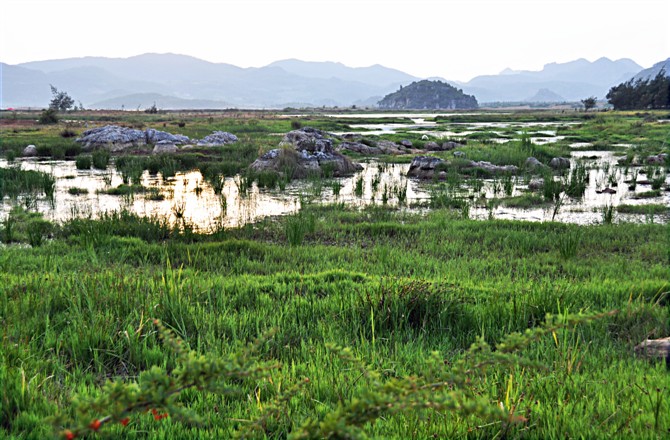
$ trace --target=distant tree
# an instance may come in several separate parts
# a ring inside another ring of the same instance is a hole
[[[58,111],[64,112],[72,108],[75,102],[66,92],[62,91],[58,91],[58,89],[52,85],[50,85],[52,94],[52,100],[50,101],[49,108]]]
[[[655,78],[645,80],[639,79],[636,81],[631,80],[620,84],[611,88],[606,96],[610,104],[617,110],[646,109],[666,109],[670,108],[670,78],[663,69]]]
[[[158,112],[158,107],[157,109],[156,104],[154,101],[154,104],[150,107],[146,109],[145,108],[145,113],[152,114],[157,114]]]
[[[43,110],[41,114],[40,113],[39,122],[41,124],[54,124],[58,122],[59,120],[57,112],[57,110],[53,108],[50,108]]]
[[[587,112],[591,109],[596,107],[597,103],[597,98],[593,96],[581,100],[585,110]]]

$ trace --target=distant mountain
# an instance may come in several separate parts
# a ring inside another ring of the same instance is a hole
[[[546,88],[543,88],[538,90],[536,94],[524,100],[526,102],[548,103],[553,102],[566,102],[565,98]]]
[[[267,108],[280,108],[297,103],[307,106],[349,106],[356,102],[365,102],[372,96],[381,96],[394,90],[401,84],[415,80],[413,76],[377,65],[364,68],[351,68],[338,63],[316,63],[293,60],[280,61],[261,68],[242,68],[223,63],[212,63],[189,56],[172,54],[146,54],[127,58],[88,57],[30,62],[8,67],[3,71],[3,106],[46,106],[50,98],[49,83],[66,92],[76,100],[80,100],[87,107],[129,105],[131,101],[139,104],[138,94],[158,94],[167,109],[204,100],[228,107]]]
[[[632,79],[633,81],[642,80],[646,80],[655,78],[663,69],[666,76],[670,76],[670,58],[655,64],[651,67],[643,70],[637,73]]]
[[[466,83],[462,83],[463,90],[467,93],[475,95],[480,102],[513,101],[522,101],[535,94],[540,89],[550,90],[569,101],[577,101],[589,96],[604,97],[610,87],[632,76],[643,68],[630,59],[622,59],[615,61],[603,57],[593,62],[581,59],[565,63],[548,63],[539,71],[514,71],[506,68],[500,75],[488,75],[476,77]]]
[[[1,64],[1,84],[0,107],[45,107],[51,98],[50,83],[89,108],[105,107],[118,108],[123,104],[127,108],[151,105],[155,99],[157,106],[167,109],[198,105],[249,108],[276,108],[304,106],[372,106],[382,97],[420,79],[403,72],[378,65],[356,68],[333,62],[308,62],[292,59],[278,61],[260,68],[241,68],[227,63],[213,63],[189,56],[169,54],[146,54],[125,58],[88,57],[28,62],[18,65]],[[519,102],[536,97],[538,90],[546,89],[566,101],[577,101],[589,96],[603,97],[611,87],[629,79],[643,68],[628,59],[614,61],[602,58],[593,62],[581,59],[566,63],[549,63],[540,71],[522,71],[505,69],[498,75],[479,76],[466,83],[449,81],[480,102],[510,101]],[[442,78],[434,79],[447,83]]]
[[[92,108],[116,109],[137,110],[143,110],[148,108],[155,104],[157,108],[162,109],[226,109],[234,107],[232,104],[221,101],[208,100],[204,99],[185,99],[153,93],[137,93],[108,99],[91,104]]]
[[[477,100],[472,96],[464,94],[461,90],[456,88],[445,82],[422,80],[401,88],[397,91],[385,96],[379,103],[379,107],[383,109],[404,109],[438,110],[445,109],[473,109],[478,108]]]

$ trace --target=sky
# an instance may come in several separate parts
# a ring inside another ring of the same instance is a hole
[[[670,0],[519,0],[513,1],[467,0],[244,0],[0,0],[0,61],[11,64],[40,60],[88,56],[127,57],[149,52],[186,54],[212,62],[222,62],[244,67],[260,67],[281,59],[295,58],[307,61],[336,61],[351,67],[361,67],[379,64],[422,77],[440,77],[452,80],[466,81],[477,75],[498,73],[508,67],[517,70],[540,70],[546,63],[571,61],[582,57],[592,62],[603,56],[612,59],[629,58],[646,68],[670,56]]]

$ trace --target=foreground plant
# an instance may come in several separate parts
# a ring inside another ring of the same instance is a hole
[[[197,414],[180,404],[177,399],[180,393],[192,387],[200,391],[221,394],[233,394],[239,389],[234,384],[244,381],[258,381],[267,376],[269,371],[278,367],[277,363],[259,361],[258,350],[273,334],[268,334],[224,357],[203,356],[187,349],[182,341],[176,337],[157,320],[153,320],[164,344],[177,355],[178,367],[169,372],[156,366],[140,374],[137,383],[128,383],[120,380],[106,383],[103,387],[99,396],[92,399],[75,399],[74,403],[76,415],[72,427],[61,431],[61,437],[69,440],[99,431],[107,424],[116,423],[126,426],[133,417],[150,411],[156,421],[169,417],[193,423],[199,421]],[[57,428],[70,423],[61,415],[56,415],[52,421]]]
[[[512,424],[525,422],[526,418],[516,414],[516,405],[509,402],[491,403],[490,398],[476,390],[476,379],[485,376],[488,367],[503,365],[526,368],[547,368],[537,362],[525,359],[516,354],[531,343],[548,334],[556,335],[557,330],[614,314],[610,313],[548,316],[545,324],[522,333],[511,333],[493,348],[480,337],[460,359],[450,364],[437,352],[433,352],[419,375],[384,379],[384,375],[355,356],[351,349],[332,345],[327,346],[332,353],[359,371],[359,378],[365,382],[365,391],[317,419],[308,419],[289,435],[294,439],[340,438],[365,438],[364,428],[367,424],[387,416],[434,411],[444,412],[456,416],[474,416],[481,419],[502,422],[502,429],[507,430]],[[69,440],[100,431],[106,424],[117,423],[125,426],[138,414],[150,412],[156,421],[169,417],[192,423],[199,421],[197,414],[180,404],[176,399],[181,392],[190,388],[217,394],[231,394],[239,389],[233,383],[260,381],[268,376],[269,371],[278,367],[275,363],[258,360],[258,350],[272,334],[265,336],[225,357],[202,356],[184,348],[184,344],[155,319],[155,323],[166,346],[177,354],[179,366],[169,373],[156,366],[140,375],[137,383],[111,382],[104,386],[99,397],[88,400],[75,400],[76,418],[71,428],[60,431],[61,437]],[[288,387],[265,404],[259,416],[242,425],[235,435],[240,438],[265,437],[283,421],[287,430],[292,422],[284,420],[292,398],[298,395],[310,381],[306,379]],[[62,416],[56,416],[53,421],[60,430],[66,421]]]

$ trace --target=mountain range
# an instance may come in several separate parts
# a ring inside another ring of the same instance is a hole
[[[189,56],[173,54],[145,54],[126,58],[87,57],[27,62],[16,65],[0,63],[1,84],[0,107],[45,107],[51,98],[50,83],[88,108],[129,109],[143,109],[155,104],[162,109],[229,108],[266,108],[374,105],[384,96],[406,85],[421,79],[398,70],[378,65],[356,68],[333,62],[308,62],[292,59],[277,61],[260,68],[243,68],[223,63],[213,63]],[[610,87],[629,79],[643,69],[630,59],[611,60],[602,58],[592,62],[582,59],[566,63],[550,63],[539,71],[522,71],[507,69],[497,75],[478,76],[467,82],[442,80],[457,86],[465,93],[475,96],[480,103],[507,101],[521,102],[544,97],[574,101],[590,96],[604,97]]]

